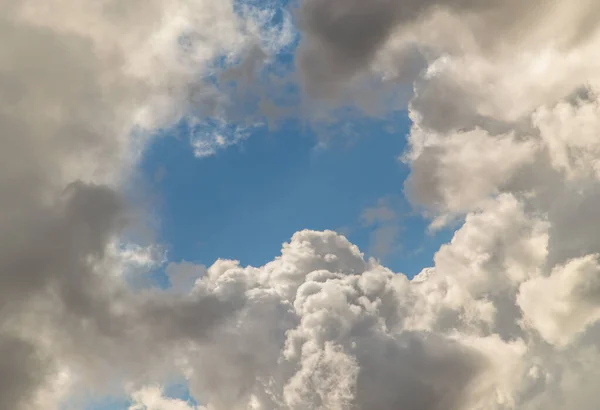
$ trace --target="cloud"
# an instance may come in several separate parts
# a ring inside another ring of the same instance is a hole
[[[233,320],[225,322],[204,338],[189,338],[188,350],[178,350],[183,356],[182,367],[194,397],[209,408],[382,408],[514,408],[532,408],[550,392],[559,391],[569,397],[579,393],[549,382],[553,389],[536,392],[535,386],[543,377],[559,379],[570,371],[570,365],[562,359],[581,351],[572,339],[549,357],[547,344],[539,338],[537,328],[529,326],[529,309],[518,295],[525,287],[540,288],[532,282],[540,277],[546,257],[545,252],[534,258],[529,254],[544,242],[545,222],[532,220],[517,199],[506,197],[502,205],[491,202],[488,208],[472,215],[450,243],[437,254],[435,266],[411,281],[401,274],[395,274],[374,261],[365,261],[357,249],[344,238],[332,232],[303,231],[296,233],[277,258],[260,268],[242,267],[235,261],[218,261],[197,281],[192,294],[199,289],[219,289],[226,294],[233,291],[245,300]],[[471,247],[481,238],[490,238],[485,246]],[[496,224],[487,223],[496,217]]]
[[[205,408],[201,406],[195,406],[179,399],[164,397],[160,388],[156,386],[147,386],[132,393],[133,404],[130,405],[128,410],[204,410]]]
[[[488,58],[504,55],[514,57],[513,51],[520,49],[526,52],[543,45],[567,48],[582,44],[595,34],[597,27],[594,17],[600,11],[593,1],[585,1],[575,4],[563,1],[557,3],[541,0],[525,3],[503,0],[481,2],[465,0],[395,1],[381,1],[374,5],[358,1],[338,0],[334,1],[310,0],[300,4],[298,17],[303,35],[298,57],[299,68],[309,92],[336,90],[353,77],[374,67],[383,61],[396,62],[389,54],[403,56],[405,61],[410,54],[405,51],[415,44],[430,63],[442,54],[446,54],[451,62],[481,57],[483,63]],[[483,80],[480,64],[462,74],[478,70],[477,77],[471,77],[472,81]],[[415,71],[405,70],[409,83]],[[562,61],[563,67],[576,61]],[[393,72],[395,68],[391,67],[385,71]],[[515,85],[519,84],[520,79],[515,79]],[[555,73],[555,78],[563,73]],[[481,91],[472,89],[475,94]]]
[[[416,204],[424,204],[429,207],[443,211],[462,212],[469,210],[490,196],[505,190],[510,190],[512,181],[519,176],[519,171],[534,161],[539,149],[537,141],[523,141],[511,134],[492,136],[484,130],[478,128],[472,131],[441,135],[425,132],[416,125],[411,133],[413,148],[412,155],[414,159],[410,160],[411,172],[405,183],[407,194]]]
[[[2,402],[0,408],[5,409],[14,408],[19,404],[23,397],[28,397],[35,391],[35,387],[42,382],[45,376],[46,366],[42,358],[36,357],[35,347],[31,346],[27,341],[7,336],[3,336],[0,340],[0,351],[2,354],[0,361],[0,372],[2,380],[2,387],[0,391],[2,398]]]
[[[171,288],[178,291],[187,291],[193,287],[195,281],[206,275],[207,271],[206,267],[203,265],[197,265],[187,262],[182,262],[180,263],[169,263],[165,270],[170,282]]]
[[[263,124],[259,123],[247,126],[237,125],[233,125],[225,121],[222,120],[218,121],[204,121],[204,124],[194,125],[190,137],[190,141],[193,151],[195,157],[202,158],[213,156],[220,150],[239,143],[249,138],[251,134]]]
[[[518,297],[518,301],[524,313],[524,322],[536,329],[550,343],[560,346],[568,345],[576,336],[583,332],[586,328],[600,319],[600,307],[598,303],[598,287],[596,283],[598,276],[598,255],[589,255],[587,256],[569,261],[566,265],[555,267],[549,277],[539,276],[522,285]]]
[[[332,232],[303,231],[295,234],[290,243],[285,245],[280,257],[260,268],[243,268],[233,262],[220,261],[210,268],[207,276],[199,281],[246,288],[247,299],[236,320],[213,333],[214,341],[199,344],[190,365],[189,381],[192,392],[200,401],[216,408],[333,408],[344,409],[354,405],[360,408],[389,408],[402,405],[411,408],[435,408],[444,404],[456,408],[472,401],[471,390],[476,388],[476,377],[491,370],[487,359],[481,352],[447,335],[434,335],[422,330],[404,328],[403,309],[410,310],[405,298],[412,286],[404,276],[394,274],[373,262],[365,262],[358,250],[344,238]]]
[[[385,85],[410,84],[415,91],[408,107],[413,123],[405,159],[412,171],[407,186],[412,199],[442,223],[450,218],[464,218],[453,239],[438,250],[434,263],[412,280],[364,257],[358,248],[334,232],[299,231],[282,247],[281,254],[262,267],[244,267],[234,260],[218,260],[209,268],[183,263],[166,267],[173,289],[131,289],[123,273],[154,258],[138,249],[128,253],[114,251],[134,213],[125,200],[124,187],[151,131],[174,124],[183,117],[218,117],[242,102],[207,80],[224,67],[214,62],[222,58],[238,68],[225,71],[224,78],[246,80],[272,51],[291,41],[286,32],[263,30],[264,15],[249,7],[239,14],[230,2],[192,0],[137,2],[24,1],[5,1],[0,26],[0,126],[3,146],[0,156],[0,304],[4,318],[0,330],[0,410],[53,409],[75,392],[127,389],[134,392],[132,408],[190,409],[190,404],[164,397],[159,389],[147,387],[184,375],[194,397],[211,409],[496,409],[596,409],[599,379],[597,273],[598,145],[598,6],[596,2],[502,1],[382,1],[378,2],[305,0],[297,13],[303,34],[296,58],[303,83],[311,96],[342,96],[355,79],[379,75]],[[392,222],[392,215],[381,208],[365,214],[367,221]],[[368,100],[386,101],[387,93],[368,93]],[[214,137],[210,150],[232,141]]]
[[[205,80],[216,58],[226,55],[233,58],[246,48],[262,46],[262,29],[249,8],[246,15],[236,13],[231,2],[181,1],[122,2],[109,0],[85,4],[69,0],[44,1],[2,1],[4,13],[0,19],[0,133],[3,148],[0,153],[0,242],[0,278],[3,320],[0,330],[0,378],[5,389],[0,396],[0,409],[47,409],[60,404],[63,387],[77,389],[81,382],[101,390],[109,385],[110,376],[136,373],[154,348],[142,349],[144,337],[166,346],[163,331],[173,334],[178,326],[195,329],[189,337],[196,338],[237,309],[237,302],[231,304],[214,292],[181,298],[149,292],[134,293],[118,273],[146,262],[130,251],[115,257],[115,246],[128,223],[139,216],[127,205],[123,190],[150,134],[158,127],[167,127],[185,116],[195,115],[194,104],[218,97],[215,87]],[[140,352],[129,357],[118,345]],[[65,387],[59,381],[66,378],[72,381]],[[167,310],[177,311],[175,320]],[[190,313],[200,308],[205,314]]]
[[[398,238],[400,227],[396,211],[390,205],[386,199],[380,199],[377,205],[365,209],[361,216],[364,225],[374,228],[370,235],[369,253],[379,258],[384,258],[399,247]]]

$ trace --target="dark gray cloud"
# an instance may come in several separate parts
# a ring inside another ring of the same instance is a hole
[[[302,38],[297,56],[297,62],[301,77],[308,93],[316,97],[331,98],[349,86],[353,77],[366,73],[376,64],[384,62],[386,76],[392,71],[394,80],[412,83],[427,65],[423,60],[430,62],[436,58],[447,53],[454,55],[477,54],[483,56],[517,53],[524,47],[542,47],[548,44],[569,48],[588,39],[598,27],[597,19],[600,8],[594,1],[571,2],[563,1],[537,0],[529,2],[510,0],[481,1],[475,0],[384,0],[369,2],[354,0],[306,0],[301,3],[297,15]],[[415,103],[435,92],[436,97],[428,99],[442,110],[467,111],[472,108],[464,101],[456,105],[461,93],[466,93],[450,82],[445,82],[434,88],[422,88]],[[560,18],[563,22],[561,32],[552,29]],[[390,46],[390,39],[397,39],[402,46]],[[443,121],[432,114],[426,121]],[[440,97],[439,92],[450,93],[450,98]],[[439,18],[445,14],[455,18]],[[374,72],[382,75],[379,66]],[[453,114],[447,111],[444,116]]]
[[[0,340],[0,409],[5,410],[15,409],[16,410],[23,410],[27,409],[27,400],[44,381],[45,377],[49,371],[48,364],[40,357],[35,347],[25,340],[20,339],[9,335],[1,335]]]
[[[111,248],[137,213],[125,201],[121,183],[128,178],[142,141],[134,141],[129,133],[135,124],[150,127],[176,120],[185,111],[183,86],[191,82],[189,75],[171,54],[173,66],[149,65],[143,59],[158,60],[175,47],[143,49],[162,24],[166,8],[159,1],[141,4],[109,1],[92,5],[73,2],[4,1],[0,27],[0,243],[0,311],[3,317],[0,332],[0,409],[49,409],[57,403],[37,403],[39,393],[51,387],[59,372],[68,369],[101,386],[113,377],[137,371],[160,343],[167,345],[173,340],[196,339],[237,310],[240,304],[210,293],[182,299],[159,293],[143,295],[133,293],[118,276],[120,267],[112,262]],[[203,42],[208,54],[194,57],[209,59],[238,35],[233,13],[226,8],[212,10],[218,20],[227,25],[226,19],[234,22],[216,38]],[[136,349],[137,355],[124,353]],[[182,108],[173,113],[171,107]]]
[[[461,409],[468,403],[470,385],[484,372],[488,364],[485,357],[472,350],[463,347],[458,344],[441,339],[434,335],[413,334],[408,333],[397,339],[385,338],[370,343],[356,354],[361,366],[357,381],[356,399],[358,408],[379,410],[396,409],[416,410]]]

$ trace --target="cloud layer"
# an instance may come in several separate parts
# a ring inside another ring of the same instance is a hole
[[[435,263],[411,280],[365,258],[357,248],[335,232],[298,231],[273,261],[261,267],[242,267],[236,261],[220,260],[208,268],[185,263],[167,267],[172,289],[132,289],[127,279],[132,264],[149,264],[148,257],[118,246],[125,226],[139,218],[124,198],[125,186],[152,131],[185,118],[221,118],[237,101],[212,81],[216,74],[251,82],[252,74],[273,53],[293,40],[264,26],[269,11],[204,0],[79,2],[70,0],[4,0],[0,28],[0,244],[0,410],[58,409],[70,403],[77,408],[77,392],[105,393],[121,389],[132,393],[132,409],[191,409],[195,405],[164,397],[156,385],[184,376],[194,397],[207,409],[291,409],[523,410],[596,409],[599,379],[599,221],[600,49],[599,7],[596,1],[406,1],[304,0],[295,14],[302,36],[295,60],[308,99],[338,97],[369,80],[386,86],[409,85],[414,91],[408,107],[413,123],[404,160],[412,167],[405,189],[413,203],[433,218],[432,229],[455,219],[462,223],[451,241],[436,252]],[[353,101],[366,107],[389,96],[377,89]],[[240,63],[222,73],[221,60]],[[381,209],[366,219],[385,222]],[[215,137],[208,150],[222,143]]]

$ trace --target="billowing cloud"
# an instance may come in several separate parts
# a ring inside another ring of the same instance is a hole
[[[507,195],[498,203],[491,201],[485,208],[470,215],[453,240],[438,252],[435,265],[411,280],[363,257],[356,247],[333,232],[300,231],[283,247],[281,256],[260,268],[242,267],[235,261],[217,261],[196,283],[192,294],[199,289],[236,289],[244,301],[233,320],[225,322],[204,339],[196,339],[180,353],[186,358],[180,363],[195,398],[209,408],[304,409],[392,408],[441,409],[519,409],[562,408],[559,403],[590,403],[586,408],[593,409],[595,393],[586,383],[578,384],[572,378],[595,377],[591,366],[580,377],[573,367],[573,360],[596,360],[594,337],[598,316],[593,286],[588,286],[598,269],[595,256],[573,261],[546,274],[548,223],[525,210],[522,201]]]
[[[484,130],[478,128],[472,131],[454,133],[447,135],[439,135],[424,131],[416,126],[412,129],[411,137],[414,144],[412,153],[411,173],[405,184],[409,196],[414,202],[444,211],[461,212],[471,209],[490,196],[511,187],[511,182],[519,176],[519,171],[534,161],[539,148],[537,142],[517,139],[514,134],[505,134],[492,136]]]
[[[168,2],[106,1],[88,3],[66,0],[43,1],[1,1],[3,12],[0,21],[0,198],[0,274],[2,322],[0,329],[0,349],[1,409],[48,409],[57,406],[69,384],[84,380],[106,384],[114,362],[143,363],[151,351],[158,355],[162,348],[140,349],[144,338],[157,341],[178,327],[195,329],[192,339],[239,308],[237,301],[231,304],[212,291],[184,299],[144,293],[134,295],[116,271],[126,268],[117,260],[133,265],[144,263],[129,251],[114,259],[115,244],[124,226],[140,217],[126,205],[123,189],[150,133],[157,127],[168,126],[187,115],[201,115],[193,110],[196,103],[214,101],[213,107],[227,106],[226,97],[203,79],[216,69],[214,61],[221,56],[236,60],[248,47],[272,47],[267,33],[263,33],[259,13],[249,9],[237,14],[231,2],[181,1]],[[133,360],[125,360],[127,355],[117,346],[130,339],[129,350],[147,352]],[[174,322],[167,311],[174,309],[180,313]],[[122,369],[136,373],[135,366],[125,365]],[[200,303],[205,314],[196,315]]]
[[[412,169],[407,188],[411,199],[442,224],[450,218],[465,218],[452,240],[437,252],[434,263],[412,280],[364,257],[358,248],[334,232],[300,231],[284,244],[280,255],[261,267],[244,267],[234,260],[219,260],[208,268],[183,262],[166,266],[172,289],[134,289],[127,283],[127,269],[155,264],[155,248],[118,247],[125,226],[138,217],[125,201],[123,189],[151,131],[186,117],[218,117],[238,101],[211,82],[216,76],[225,82],[235,78],[245,85],[269,54],[292,41],[290,32],[265,29],[268,12],[206,0],[80,2],[68,0],[4,0],[0,28],[0,244],[0,410],[55,409],[83,391],[105,392],[124,386],[132,395],[131,409],[195,409],[189,403],[164,397],[156,385],[184,376],[196,400],[208,409],[291,409],[524,410],[595,409],[600,378],[598,268],[598,137],[600,9],[596,1],[406,1],[304,0],[296,14],[303,35],[297,57],[300,76],[310,96],[340,96],[358,77],[378,75],[387,84],[409,84],[415,92],[408,106],[413,123],[405,160]],[[196,144],[199,157],[233,141],[212,133],[206,145]],[[376,87],[365,104],[389,98]],[[221,59],[240,64],[219,74]],[[378,220],[390,217],[379,210]]]
[[[444,405],[456,408],[473,402],[475,391],[487,390],[476,378],[495,370],[481,349],[465,344],[450,335],[434,334],[421,329],[410,329],[405,323],[411,298],[418,292],[404,276],[393,274],[373,261],[365,261],[359,251],[344,238],[332,232],[303,231],[295,234],[290,243],[284,246],[281,257],[260,268],[242,268],[236,262],[220,261],[208,269],[208,274],[195,285],[214,282],[216,286],[245,287],[246,302],[235,320],[214,331],[212,342],[198,345],[189,366],[190,387],[200,401],[216,408],[311,408],[344,409],[356,406],[360,408],[433,408]]]
[[[496,98],[516,98],[512,91],[523,85],[528,88],[518,94],[525,96],[526,91],[539,90],[524,101],[516,100],[517,104],[527,104],[531,98],[543,97],[540,93],[560,93],[565,91],[561,84],[580,81],[568,78],[563,71],[538,74],[556,60],[561,68],[572,67],[590,74],[595,61],[584,67],[581,62],[583,48],[597,32],[597,17],[600,10],[594,0],[577,2],[537,0],[525,3],[510,0],[478,1],[467,0],[383,1],[372,4],[350,0],[308,0],[301,3],[298,18],[303,37],[299,53],[299,68],[309,91],[325,92],[338,89],[353,77],[372,69],[388,75],[396,74],[412,83],[415,70],[409,68],[416,54],[406,50],[419,50],[429,63],[437,60],[435,68],[443,64],[461,71],[461,81],[427,82],[426,86],[440,86],[449,91],[453,88],[465,97],[484,98],[489,86],[498,86],[509,77],[494,78],[493,71],[515,72],[520,75],[511,79],[512,87],[506,89],[496,88]],[[439,99],[439,104],[452,102],[440,95],[431,93],[432,99]],[[508,106],[499,107],[505,115],[510,113]],[[476,84],[485,86],[481,89],[463,87]],[[571,57],[565,61],[561,57],[565,54]],[[453,107],[460,109],[467,101]],[[501,61],[507,65],[496,66]]]

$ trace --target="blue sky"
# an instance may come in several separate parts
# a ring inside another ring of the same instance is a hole
[[[85,406],[83,410],[127,410],[132,403],[129,399],[122,397],[115,396],[113,397],[101,397],[90,400]],[[185,383],[177,383],[172,385],[164,386],[162,390],[164,397],[183,400],[191,405],[197,405],[198,403],[191,397],[188,389]],[[76,404],[74,408],[78,408]]]
[[[165,133],[145,154],[142,168],[156,202],[156,211],[160,219],[159,240],[169,248],[168,259],[175,262],[183,260],[210,265],[217,258],[239,259],[243,265],[261,266],[278,254],[282,243],[288,240],[294,232],[303,229],[332,229],[343,233],[369,255],[380,257],[385,264],[394,270],[412,275],[431,263],[432,254],[447,237],[447,232],[432,236],[426,233],[427,222],[413,211],[403,195],[403,181],[407,175],[407,168],[397,159],[405,147],[405,135],[410,125],[406,114],[398,113],[397,118],[385,121],[361,118],[340,126],[339,134],[325,148],[319,147],[319,132],[292,120],[273,130],[263,127],[238,144],[219,151],[212,157],[195,158],[188,138],[174,130]],[[371,251],[378,225],[363,217],[368,209],[379,205],[394,213],[392,224],[397,226],[397,238],[387,256]]]
[[[167,247],[169,262],[187,261],[209,265],[218,258],[237,259],[244,265],[260,266],[278,255],[283,242],[288,241],[293,233],[301,229],[334,230],[343,233],[368,256],[375,256],[394,271],[413,275],[431,264],[434,252],[450,238],[451,232],[443,231],[433,236],[427,233],[427,222],[414,210],[403,195],[403,183],[409,169],[397,159],[404,152],[410,121],[405,111],[398,111],[381,118],[372,118],[347,106],[340,116],[330,115],[327,126],[290,118],[273,126],[251,127],[237,143],[217,149],[213,155],[198,157],[194,155],[193,134],[224,134],[231,142],[237,126],[247,124],[244,112],[255,115],[258,99],[242,98],[237,121],[230,124],[208,120],[200,127],[183,121],[172,129],[164,130],[145,152],[141,164],[142,177],[153,199],[159,227],[157,240]],[[282,89],[268,84],[270,74],[293,73],[294,44],[277,55],[259,76],[262,90],[275,92],[268,97],[298,104],[300,94],[292,82]],[[272,25],[282,24],[282,12],[274,14]],[[274,1],[252,2],[273,8]]]

